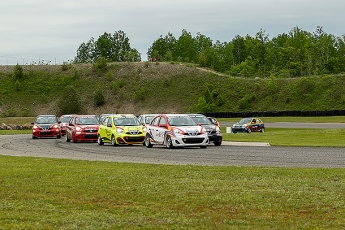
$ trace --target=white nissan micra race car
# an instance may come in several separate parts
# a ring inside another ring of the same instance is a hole
[[[154,145],[163,145],[168,148],[181,147],[198,147],[205,148],[209,145],[209,140],[208,135],[206,129],[202,126],[197,124],[191,117],[186,114],[161,114],[154,117],[149,125],[146,126],[145,146],[150,149]]]

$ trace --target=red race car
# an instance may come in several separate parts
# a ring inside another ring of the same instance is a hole
[[[72,114],[68,114],[70,115],[64,115],[60,116],[59,120],[59,124],[61,132],[62,137],[63,136],[66,135],[66,127],[67,127],[69,122],[73,115],[74,116],[73,114]]]
[[[74,115],[70,120],[66,129],[66,142],[70,142],[71,140],[74,142],[97,142],[98,137],[99,121],[97,116],[95,115]]]
[[[50,138],[54,137],[59,138],[61,138],[61,131],[58,122],[57,117],[54,115],[39,115],[38,117],[37,115],[35,122],[31,123],[33,124],[32,133],[32,139],[42,138],[43,137]]]

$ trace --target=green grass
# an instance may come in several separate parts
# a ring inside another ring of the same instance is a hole
[[[345,185],[345,169],[328,169],[256,167],[229,167],[183,166],[116,163],[21,157],[0,156],[0,229],[7,229],[345,229],[345,199],[344,195]]]
[[[267,142],[274,146],[301,146],[324,147],[345,147],[345,129],[312,129],[280,128],[270,128],[265,130],[265,133],[261,133],[257,132],[248,134],[249,133],[226,133],[226,127],[222,128],[223,140],[228,141],[243,142]]]

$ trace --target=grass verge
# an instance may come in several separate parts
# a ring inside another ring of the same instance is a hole
[[[226,133],[226,127],[222,128],[223,140],[227,141],[246,142],[267,142],[274,146],[293,146],[326,147],[345,147],[345,129],[325,129],[285,128],[272,128],[266,129],[264,133],[254,132],[249,134],[247,133]]]
[[[174,229],[343,229],[345,225],[345,199],[344,195],[345,185],[345,169],[315,169],[289,168],[180,166],[99,162],[22,157],[0,156],[0,193],[1,197],[0,210],[0,229]]]

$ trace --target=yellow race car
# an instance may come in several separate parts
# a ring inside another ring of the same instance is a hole
[[[134,114],[115,114],[109,116],[104,119],[99,127],[98,134],[98,141],[97,141],[99,145],[103,145],[105,143],[110,143],[114,146],[119,145],[126,145],[139,144],[143,145],[145,138],[145,132],[142,125]]]

